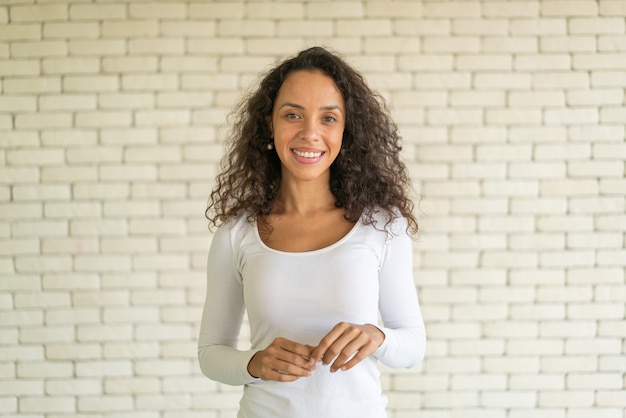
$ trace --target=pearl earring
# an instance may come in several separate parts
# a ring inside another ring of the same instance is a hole
[[[266,145],[266,149],[269,151],[273,149],[274,147],[273,143],[269,142],[271,143],[269,143]]]

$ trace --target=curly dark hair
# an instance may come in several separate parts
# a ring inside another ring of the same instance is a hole
[[[398,129],[380,95],[370,90],[361,75],[337,55],[321,47],[312,47],[298,53],[295,57],[285,60],[265,74],[256,90],[244,98],[235,110],[226,154],[221,162],[221,170],[216,179],[216,184],[211,193],[205,215],[214,227],[246,212],[249,221],[265,218],[271,211],[278,193],[281,177],[281,163],[276,152],[266,148],[272,137],[269,125],[278,91],[289,74],[299,70],[320,71],[333,78],[345,101],[346,115],[341,151],[331,166],[330,189],[336,199],[336,206],[345,209],[345,219],[355,223],[362,216],[366,224],[374,224],[373,214],[380,209],[386,212],[387,222],[385,228],[398,216],[406,217],[410,232],[417,233],[417,221],[413,214],[414,204],[408,196],[411,183],[406,167],[400,159],[401,143]]]

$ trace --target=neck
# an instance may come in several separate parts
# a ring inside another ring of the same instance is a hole
[[[305,217],[324,211],[335,209],[335,204],[336,200],[329,187],[328,182],[322,183],[318,181],[304,182],[298,182],[296,183],[283,181],[281,185],[281,189],[278,196],[278,211],[285,214],[299,215]]]

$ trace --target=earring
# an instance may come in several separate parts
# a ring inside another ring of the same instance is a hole
[[[274,147],[273,143],[271,142],[270,142],[266,145],[266,149],[269,151],[273,149]]]

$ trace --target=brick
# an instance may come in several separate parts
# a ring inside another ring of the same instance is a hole
[[[565,107],[565,94],[561,91],[531,91],[527,92],[523,91],[513,91],[508,94],[508,102],[511,107],[535,107],[539,106],[552,107]],[[547,127],[542,129],[548,129]]]
[[[468,109],[452,110],[433,110],[428,110],[426,117],[427,123],[430,125],[480,125],[483,117],[482,112],[479,110]]]
[[[13,57],[36,57],[40,58],[45,57],[64,56],[68,55],[68,44],[64,41],[51,41],[29,42],[26,41],[22,42],[16,42],[12,44],[11,52]]]
[[[243,18],[245,14],[245,4],[240,2],[213,2],[211,3],[190,3],[188,12],[189,16],[192,16],[197,19],[199,18],[218,19],[230,19]]]
[[[94,92],[117,91],[119,88],[119,81],[117,77],[111,76],[83,76],[78,75],[74,76],[66,76],[63,80],[63,89],[70,92]]]
[[[191,21],[187,20],[185,21],[161,21],[159,27],[161,34],[165,36],[172,36],[179,37],[177,36],[198,37],[216,37],[216,22],[212,21]]]
[[[392,38],[383,37],[369,38],[365,38],[365,51],[369,54],[386,54],[390,53],[401,54],[405,54],[418,53],[420,50],[420,40],[415,38],[401,38],[396,36]]]
[[[416,2],[392,1],[384,3],[374,2],[369,2],[365,3],[365,16],[372,17],[383,17],[406,18],[420,18],[423,13],[423,4]]]
[[[105,379],[104,391],[108,394],[135,394],[156,393],[160,393],[160,384],[159,379],[155,378],[112,378]]]
[[[122,4],[72,4],[70,7],[70,18],[74,20],[79,20],[83,19],[87,20],[91,19],[96,20],[123,19],[127,17],[126,10],[126,6]]]
[[[466,36],[467,37],[459,36],[453,37],[426,37],[423,42],[423,51],[429,53],[459,53],[478,52],[480,49],[480,39],[476,37]]]
[[[0,28],[0,40],[4,41],[27,40],[37,40],[41,39],[41,24],[12,24],[10,25],[3,25]]]
[[[620,1],[601,1],[600,4],[600,15],[611,15],[626,16],[626,6]]]
[[[38,60],[32,60],[24,59],[22,60],[0,60],[0,76],[34,76],[39,75],[40,71],[40,66]]]
[[[338,20],[336,23],[336,33],[340,36],[390,36],[392,33],[392,26],[390,21],[385,19],[364,19],[360,20]]]
[[[574,249],[581,248],[615,248],[621,245],[622,238],[619,234],[607,233],[600,233],[577,233],[569,234],[567,243],[569,247]]]
[[[562,234],[552,233],[535,233],[531,234],[515,234],[509,238],[509,248],[513,250],[562,250],[565,246],[565,240]]]
[[[600,35],[598,41],[598,51],[605,52],[617,52],[626,50],[626,43],[624,37],[619,35]]]
[[[569,25],[569,32],[573,34],[623,34],[626,28],[624,19],[620,18],[575,18],[570,20]]]
[[[544,111],[545,124],[552,124],[567,125],[574,124],[597,124],[599,120],[598,110],[594,108],[579,108],[577,109],[548,109]]]
[[[590,356],[577,356],[572,355],[565,357],[549,357],[542,360],[541,369],[545,372],[554,372],[569,373],[579,371],[586,371],[595,370],[597,367],[597,358]]]
[[[49,22],[46,17],[46,21],[43,26],[43,38],[48,39],[61,38],[65,39],[88,38],[93,39],[98,38],[100,31],[98,24],[91,22],[67,22],[59,23]]]
[[[566,19],[554,18],[542,18],[540,19],[520,19],[511,21],[511,25],[510,30],[512,35],[516,36],[521,35],[562,35],[567,33],[567,23]]]
[[[482,40],[482,51],[489,53],[501,53],[505,52],[510,53],[530,53],[539,51],[537,38],[530,36],[511,36],[507,37],[484,37]]]
[[[139,20],[127,21],[104,21],[102,24],[102,37],[107,38],[124,38],[158,36],[159,30],[159,26],[157,20]]]
[[[439,35],[444,36],[450,34],[451,28],[450,30],[451,25],[449,21],[444,19],[428,20],[430,19],[394,19],[393,23],[394,27],[394,33],[403,36],[434,35]]]
[[[525,163],[521,163],[514,163],[510,165],[509,174],[511,178],[534,178],[538,179],[553,178],[566,178],[566,165],[563,163],[547,163],[535,162]]]
[[[78,40],[70,39],[69,44],[69,50],[71,55],[75,55],[98,56],[98,57],[112,55],[124,55],[127,49],[125,40],[111,40],[107,39],[89,40]]]
[[[571,69],[571,59],[569,55],[563,54],[551,54],[543,53],[540,55],[530,55],[518,56],[515,58],[514,65],[515,70],[520,71],[544,71],[567,70]]]
[[[626,68],[626,54],[622,53],[599,53],[597,54],[576,54],[573,58],[573,68],[577,70],[617,70]]]
[[[526,90],[530,89],[531,83],[531,78],[530,74],[522,74],[524,73],[517,74],[493,72],[477,73],[474,78],[474,86],[478,89],[488,89],[492,90],[496,89],[519,90]]]
[[[92,361],[88,361],[78,362],[76,366],[76,377],[80,378],[87,377],[97,377],[99,378],[111,376],[128,376],[132,375],[132,363],[128,361],[96,360]],[[89,331],[97,331],[97,328],[90,328]],[[118,328],[116,329],[120,330],[123,328]]]
[[[115,181],[126,180],[153,180],[157,178],[157,166],[143,164],[123,165],[111,164],[109,165],[101,165],[98,169],[100,179],[109,181],[111,180]]]
[[[583,177],[623,177],[624,173],[624,162],[594,161],[589,161],[587,162],[572,162],[568,163],[568,173],[572,178]]]
[[[540,47],[541,51],[550,52],[587,52],[591,53],[596,51],[597,43],[596,38],[592,36],[570,36],[548,36],[540,38]]]
[[[115,162],[121,162],[123,157],[123,150],[119,147],[100,147],[95,150],[88,148],[66,148],[66,158],[68,162],[73,164],[80,163],[92,163]],[[106,187],[106,185],[95,185],[95,187],[101,186]]]
[[[594,195],[598,194],[598,186],[596,181],[590,180],[559,180],[555,181],[543,181],[541,187],[541,193],[546,195],[555,196],[575,196]]]
[[[78,399],[78,410],[88,412],[115,411],[125,411],[132,410],[134,403],[133,395],[99,395],[97,396],[83,396]]]
[[[440,54],[431,56],[421,55],[411,56],[410,54],[398,57],[398,69],[402,71],[444,71],[449,72],[453,66],[453,56]]]
[[[73,110],[96,109],[96,97],[93,95],[73,95],[69,94],[67,95],[47,95],[39,98],[39,108],[42,110]]]
[[[11,22],[38,22],[54,20],[67,20],[68,15],[67,12],[67,6],[62,4],[58,5],[52,4],[44,4],[46,5],[24,6],[18,5],[10,8]]]
[[[20,203],[0,204],[0,219],[15,219],[19,216],[21,220],[32,219],[39,219],[43,218],[43,204],[39,203]],[[0,170],[0,174],[7,174],[1,170]],[[1,178],[7,178],[8,176]]]
[[[98,73],[100,69],[100,65],[99,60],[95,59],[75,58],[64,58],[60,59],[44,59],[42,63],[42,69],[44,74],[89,74]]]
[[[129,4],[129,17],[134,18],[142,18],[157,19],[161,18],[174,19],[180,19],[185,18],[187,14],[186,5],[172,2],[168,2],[164,3],[131,4]]]
[[[158,42],[151,38],[142,39],[138,38],[139,39],[131,39],[128,43],[128,51],[132,54],[143,55],[141,54],[174,55],[182,55],[185,49],[183,39],[172,38],[164,39],[159,39]]]
[[[131,263],[129,257],[108,255],[94,255],[80,254],[75,257],[74,264],[74,270],[78,272],[109,271],[107,272],[116,271],[128,271],[131,267]]]
[[[53,395],[92,395],[101,393],[101,383],[96,379],[48,379],[46,382],[46,393]],[[86,347],[87,351],[90,347]],[[80,356],[80,353],[76,354]]]
[[[122,75],[122,89],[127,90],[172,90],[178,88],[178,80],[176,76],[172,75],[164,75],[156,74],[150,75],[145,74],[141,75]]]
[[[598,6],[596,2],[594,2],[583,0],[578,0],[570,1],[559,0],[555,1],[551,1],[546,3],[542,3],[541,8],[541,16],[596,16],[598,13]]]
[[[455,19],[452,23],[452,34],[459,35],[500,35],[504,36],[508,34],[509,28],[509,21],[502,19]]]
[[[219,21],[217,30],[219,37],[271,37],[276,35],[276,23],[270,20],[225,20],[227,19]]]
[[[39,113],[35,114],[18,114],[15,118],[15,127],[19,129],[26,128],[26,129],[57,128],[64,128],[72,126],[72,115],[68,113]]]
[[[515,391],[510,389],[506,391],[486,391],[482,393],[481,400],[481,404],[490,407],[533,408],[536,404],[536,394],[528,391]]]
[[[142,308],[132,307],[117,307],[111,306],[104,309],[104,319],[106,323],[159,323],[159,311],[157,308],[149,307]]]
[[[35,79],[31,78],[9,79],[3,81],[3,93],[16,93],[20,94],[27,93],[57,93],[61,91],[61,81],[60,77],[42,77]]]
[[[155,110],[151,111],[140,111],[135,114],[135,122],[137,126],[165,126],[188,125],[190,120],[190,114],[188,110]],[[170,156],[168,161],[172,161],[175,156]]]
[[[451,17],[480,17],[480,3],[472,1],[470,2],[453,2],[455,1],[447,3],[427,3],[423,5],[423,12],[424,16],[432,18]]]
[[[187,44],[189,52],[194,53],[229,55],[241,55],[244,51],[244,39],[232,38],[206,39],[189,39]],[[303,23],[299,22],[300,25],[304,25],[306,28],[306,22]],[[255,67],[259,69],[264,67]]]
[[[196,72],[200,71],[205,72],[217,72],[218,68],[218,63],[217,59],[209,57],[190,57],[172,58],[164,57],[161,61],[161,67],[164,71],[173,72]]]
[[[56,412],[59,413],[70,413],[75,412],[75,399],[73,396],[59,397],[58,396],[52,397],[42,397],[29,396],[27,397],[22,397],[19,401],[19,405],[20,411],[28,413],[52,413]]]
[[[363,7],[363,3],[354,1],[351,2],[347,1],[340,1],[327,4],[311,3],[306,5],[306,18],[333,18],[337,19],[344,18],[363,18],[365,14]]]
[[[101,243],[102,253],[157,253],[157,244],[156,240],[149,238],[132,238],[127,237],[123,238],[102,238]]]
[[[505,110],[497,109],[486,109],[485,116],[486,122],[491,125],[539,125],[542,120],[542,110],[526,108],[528,109],[503,109]]]
[[[606,123],[623,123],[626,119],[626,108],[612,108],[602,108],[600,116],[601,122]]]
[[[558,374],[538,374],[536,375],[515,375],[510,377],[510,387],[517,390],[556,390],[565,388],[565,380],[563,376]],[[541,414],[543,413],[535,409],[532,413],[537,413]],[[550,415],[549,411],[546,415]]]
[[[69,130],[63,130],[45,131],[41,133],[41,143],[44,145],[58,146],[79,145],[84,146],[93,145],[97,143],[96,131],[92,130],[84,130],[73,129]]]
[[[100,108],[105,109],[113,109],[117,110],[122,109],[132,109],[153,108],[155,105],[154,93],[125,93],[101,93],[98,97],[98,103]]]
[[[512,57],[508,55],[495,54],[491,55],[483,54],[478,54],[474,55],[460,55],[456,57],[455,68],[459,70],[478,70],[489,71],[508,70],[512,69]]]
[[[148,216],[155,216],[159,215],[160,211],[159,205],[157,201],[146,200],[144,201],[115,202],[113,201],[104,203],[104,213],[106,217],[113,216],[141,216],[139,217]]]
[[[535,1],[517,1],[515,2],[501,1],[491,2],[481,3],[483,16],[496,17],[535,17],[539,16],[540,4]]]
[[[37,107],[37,103],[36,98],[32,97],[27,97],[15,95],[16,96],[11,96],[5,95],[4,97],[0,97],[0,111],[7,112],[34,111],[35,111]]]
[[[489,163],[471,163],[455,163],[452,168],[451,175],[452,178],[465,179],[500,178],[506,178],[506,168],[505,164]],[[437,148],[444,152],[445,148]]]

